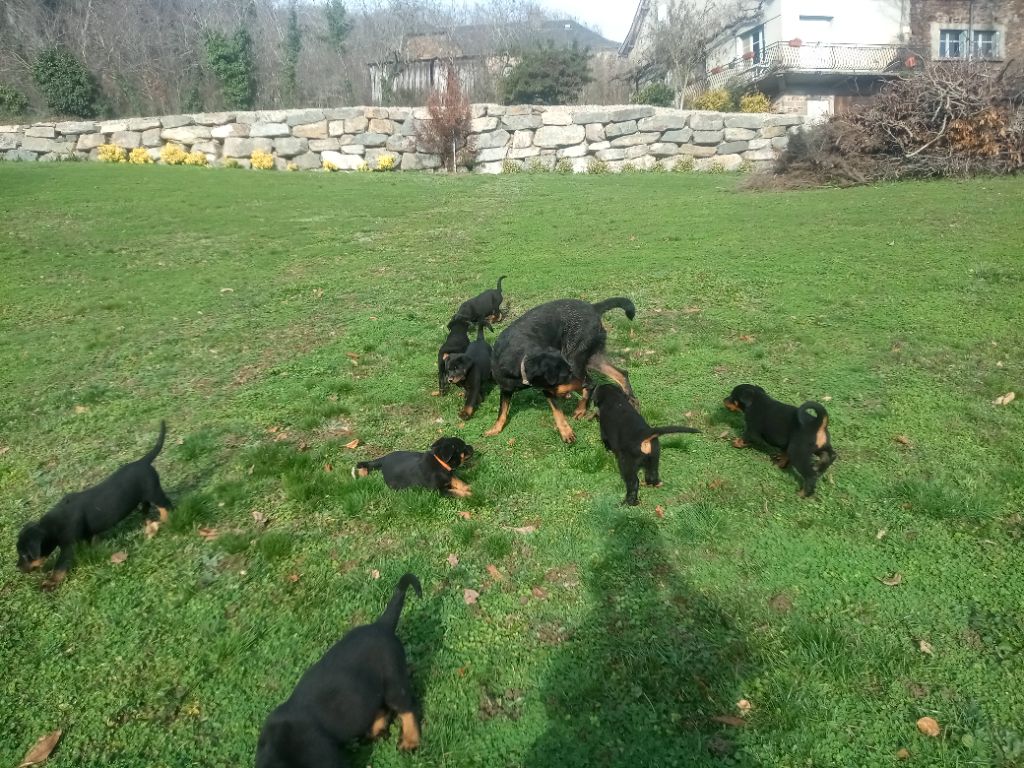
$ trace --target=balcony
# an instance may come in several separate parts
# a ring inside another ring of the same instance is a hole
[[[755,86],[774,76],[791,75],[817,80],[828,75],[845,77],[889,74],[904,69],[905,50],[896,45],[863,45],[824,43],[807,43],[796,40],[776,43],[764,47],[759,59],[748,54],[709,71],[703,84],[706,90],[729,86]]]

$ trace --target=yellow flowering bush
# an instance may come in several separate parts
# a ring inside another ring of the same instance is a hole
[[[368,172],[371,170],[368,164],[364,161],[357,166],[357,172]]]
[[[298,165],[293,162],[289,162],[286,167],[287,171],[292,172],[298,171],[299,169]]]
[[[184,163],[188,155],[180,145],[176,144],[165,144],[160,151],[160,158],[163,163],[169,165],[180,165]]]
[[[251,164],[252,168],[260,170],[269,170],[274,168],[274,159],[271,153],[258,149],[253,151],[251,158]]]
[[[332,172],[339,170],[337,165],[328,160],[324,160],[322,164],[323,171]]]
[[[769,97],[763,93],[757,91],[753,91],[742,96],[739,103],[740,111],[746,113],[767,113],[772,111],[772,103]]]
[[[692,100],[692,107],[699,110],[720,111],[730,111],[733,107],[732,97],[726,89],[722,88],[707,91],[699,95]]]
[[[145,147],[137,147],[132,149],[127,160],[132,164],[150,164],[154,161]]]
[[[192,151],[186,155],[184,162],[185,165],[194,166],[208,166],[208,160],[205,154],[199,151]]]
[[[128,157],[126,149],[112,144],[103,144],[98,149],[98,157],[101,162],[122,163],[127,161]]]
[[[395,156],[388,154],[384,154],[379,157],[377,163],[377,170],[379,171],[386,172],[394,170],[396,166],[396,160]]]

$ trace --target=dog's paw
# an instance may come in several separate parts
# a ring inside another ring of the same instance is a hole
[[[398,750],[404,752],[416,750],[420,745],[418,738],[407,738],[403,735],[398,744]]]
[[[503,430],[493,427],[482,434],[486,437],[492,437],[498,435]]]
[[[737,436],[732,442],[733,447],[738,448],[744,448],[750,444],[742,438]]]
[[[574,433],[571,429],[563,431],[560,430],[560,436],[563,442],[567,444],[574,444],[576,441],[576,437]]]

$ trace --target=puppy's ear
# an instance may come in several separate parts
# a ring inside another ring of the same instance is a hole
[[[432,447],[435,455],[447,464],[451,466],[457,465],[459,456],[459,450],[455,442],[448,438],[442,438],[434,443]]]

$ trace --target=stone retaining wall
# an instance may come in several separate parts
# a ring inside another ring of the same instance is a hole
[[[173,143],[205,154],[210,164],[223,165],[229,158],[246,167],[254,149],[272,153],[278,168],[320,169],[327,160],[340,170],[358,170],[364,163],[372,170],[383,155],[393,155],[400,170],[428,170],[440,168],[439,157],[424,152],[416,137],[418,124],[429,117],[423,108],[354,107],[350,108],[189,114],[101,121],[73,121],[0,126],[0,157],[12,161],[54,161],[73,155],[80,159],[97,159],[100,145],[111,144],[130,150],[142,146],[158,162],[162,145]],[[576,172],[585,172],[598,160],[611,171],[620,171],[628,164],[638,169],[675,168],[681,160],[699,170],[731,170],[768,165],[787,144],[790,133],[800,130],[806,119],[799,115],[721,113],[674,110],[639,106],[617,107],[553,107],[477,104],[472,106],[476,172],[499,173],[509,160],[520,168],[554,168],[561,159]]]

